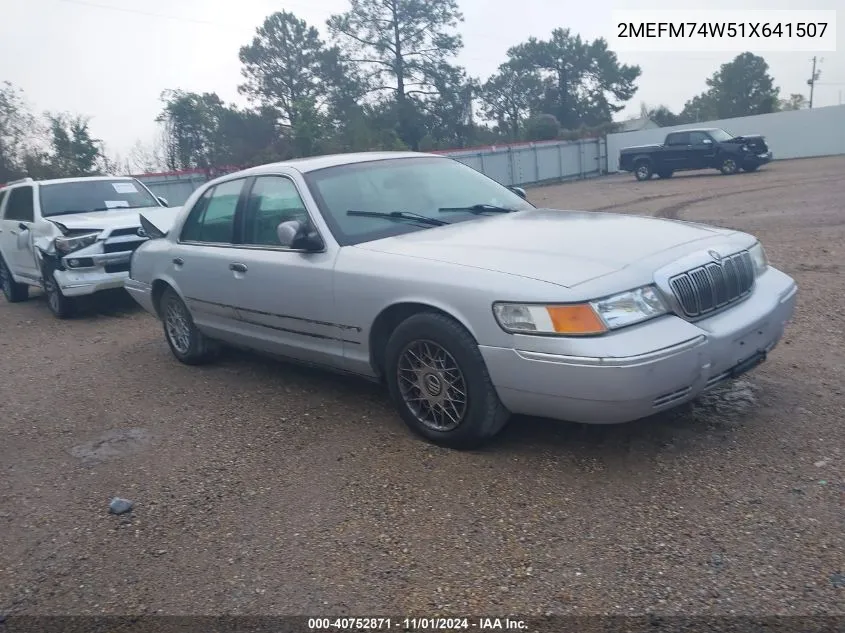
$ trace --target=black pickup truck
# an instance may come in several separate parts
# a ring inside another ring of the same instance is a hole
[[[663,145],[648,145],[624,148],[620,151],[619,166],[620,171],[633,172],[637,180],[644,181],[649,179],[655,174],[662,178],[670,178],[675,171],[715,168],[728,175],[737,173],[740,169],[751,172],[772,160],[772,154],[765,142],[764,136],[756,135],[734,136],[719,128],[685,129],[668,133]]]

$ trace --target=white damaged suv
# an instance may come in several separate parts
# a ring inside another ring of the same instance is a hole
[[[76,297],[123,286],[134,250],[148,238],[140,225],[139,212],[175,214],[179,208],[169,208],[165,199],[156,197],[144,184],[131,177],[81,177],[39,181],[28,178],[0,186],[0,285],[7,300],[13,302],[27,300],[30,286],[42,288],[47,296],[49,308],[59,318],[70,316],[74,310]]]

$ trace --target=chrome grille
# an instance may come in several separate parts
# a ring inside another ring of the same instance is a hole
[[[743,251],[726,257],[719,262],[712,262],[685,272],[670,279],[670,286],[684,313],[689,317],[697,317],[715,311],[740,299],[751,291],[754,281],[754,272],[752,259],[748,251]]]

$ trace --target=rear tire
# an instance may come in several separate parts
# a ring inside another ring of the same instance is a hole
[[[447,316],[438,313],[424,312],[409,317],[394,330],[387,343],[385,355],[385,374],[391,397],[402,419],[414,433],[438,445],[456,449],[469,449],[481,446],[500,432],[507,422],[510,414],[499,399],[476,342],[463,326]]]
[[[165,338],[173,354],[180,362],[190,365],[199,365],[210,361],[216,356],[219,349],[216,343],[203,334],[196,326],[189,311],[179,295],[169,286],[163,293],[159,302],[159,313],[162,319]]]
[[[653,173],[652,167],[650,162],[646,160],[640,160],[635,165],[635,176],[638,181],[647,181],[652,177]]]
[[[29,285],[15,282],[10,271],[3,260],[2,256],[0,256],[0,285],[7,301],[11,303],[21,302],[27,300],[29,295]]]

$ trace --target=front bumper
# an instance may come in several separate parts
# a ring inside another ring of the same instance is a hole
[[[547,337],[515,336],[515,348],[479,346],[492,380],[504,405],[513,413],[595,424],[618,423],[639,419],[691,400],[706,390],[746,369],[775,347],[794,311],[797,289],[792,278],[770,267],[757,281],[752,296],[720,313],[694,323],[671,315],[600,337],[577,341],[577,355],[572,354],[572,339],[554,339]]]
[[[771,151],[766,152],[761,154],[752,154],[747,156],[742,163],[747,164],[758,166],[766,164],[773,160],[773,155]]]
[[[95,269],[54,271],[54,276],[60,287],[63,295],[70,297],[88,295],[104,290],[120,288],[124,286],[124,280],[128,278],[128,272],[105,272],[103,268]]]
[[[63,294],[68,297],[88,295],[104,290],[121,288],[128,277],[129,264],[133,251],[126,251],[106,253],[89,253],[83,249],[62,257],[63,270],[54,270],[54,275]]]

